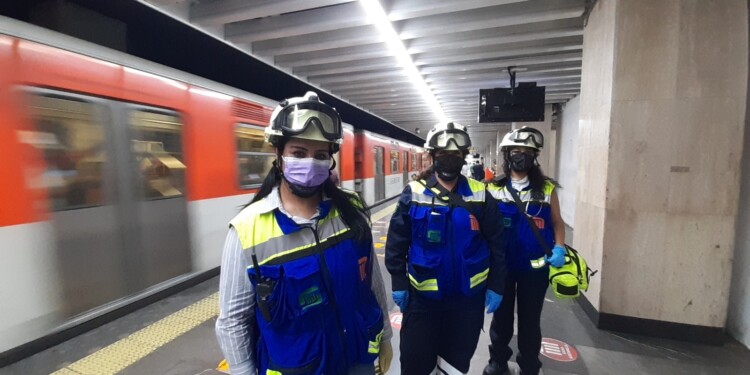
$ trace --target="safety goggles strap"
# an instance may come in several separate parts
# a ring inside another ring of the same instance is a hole
[[[523,128],[515,131],[512,136],[510,140],[517,141],[525,141],[531,137],[533,143],[538,147],[543,147],[544,142],[544,138],[542,134],[538,130],[534,129]]]
[[[467,134],[461,130],[451,129],[447,129],[434,134],[430,141],[430,146],[435,147],[447,147],[451,140],[460,148],[467,148],[471,146],[471,141]],[[438,146],[438,141],[441,135],[452,135],[447,140],[444,145]]]
[[[342,136],[342,127],[340,118],[337,112],[332,108],[322,103],[315,101],[308,101],[299,103],[291,104],[285,107],[276,117],[272,126],[275,129],[280,130],[286,134],[293,135],[303,133],[311,123],[315,124],[326,138],[331,140],[340,139]],[[322,119],[318,118],[316,122],[314,117],[308,118],[302,126],[294,128],[288,123],[288,118],[291,112],[306,110],[319,112],[330,119],[332,128],[328,130],[322,123]]]

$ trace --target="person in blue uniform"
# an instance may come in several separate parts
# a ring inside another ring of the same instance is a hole
[[[548,286],[549,264],[558,267],[564,265],[565,243],[564,223],[561,217],[558,197],[556,191],[557,183],[543,174],[537,160],[544,143],[543,135],[535,128],[526,127],[508,132],[499,146],[504,158],[503,168],[505,176],[489,186],[488,190],[497,201],[504,218],[504,229],[507,248],[505,249],[509,270],[505,284],[504,301],[500,308],[494,313],[490,331],[490,363],[485,367],[483,375],[509,375],[508,361],[513,353],[509,346],[514,333],[514,311],[517,307],[518,325],[518,349],[517,362],[523,375],[537,375],[542,365],[538,357],[541,346],[541,335],[540,320],[546,291]],[[529,222],[521,215],[529,215],[553,254],[548,256],[531,229]],[[524,207],[520,210],[511,193],[511,188],[517,193]]]
[[[381,370],[387,372],[392,356],[390,341],[392,335],[388,317],[384,285],[374,251],[368,210],[354,193],[339,189],[330,178],[330,172],[335,166],[332,157],[342,141],[341,118],[333,108],[319,101],[315,93],[309,92],[304,96],[283,101],[275,108],[265,132],[266,138],[276,149],[277,158],[258,192],[251,201],[230,223],[222,259],[220,283],[220,314],[216,324],[217,337],[232,374],[294,375],[374,375],[376,358]]]
[[[392,280],[393,298],[403,313],[400,344],[401,374],[424,375],[433,373],[462,374],[468,373],[471,359],[476,349],[480,332],[483,326],[485,305],[488,313],[494,312],[501,304],[506,270],[502,240],[502,220],[495,201],[487,192],[484,184],[460,174],[471,142],[464,126],[450,122],[437,124],[428,134],[424,148],[429,151],[434,164],[416,181],[412,181],[404,188],[391,220],[387,237],[385,263]]]

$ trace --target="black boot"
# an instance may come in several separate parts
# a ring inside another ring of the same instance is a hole
[[[489,363],[484,369],[482,375],[510,375],[510,371],[507,362],[501,364],[492,360],[491,359]]]

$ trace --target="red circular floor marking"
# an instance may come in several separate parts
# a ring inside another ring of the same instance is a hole
[[[543,338],[540,353],[545,356],[555,361],[568,362],[576,361],[578,354],[574,347],[564,342],[549,338]]]
[[[390,318],[391,326],[396,329],[400,329],[401,328],[402,318],[402,313],[398,312],[395,312],[390,314]]]

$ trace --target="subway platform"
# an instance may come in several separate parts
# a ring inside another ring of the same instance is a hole
[[[125,375],[157,374],[162,375],[217,375],[227,373],[218,366],[223,357],[215,339],[214,325],[218,312],[218,295],[219,277],[214,278],[44,351],[0,369],[0,375],[21,374],[88,375],[120,374]],[[550,375],[577,374],[583,375],[618,374],[750,374],[750,351],[729,338],[721,346],[707,345],[617,333],[597,329],[576,302],[556,300],[550,291],[546,299],[542,320],[543,345],[540,357],[544,365],[543,374]],[[389,219],[395,206],[389,205],[373,213],[373,232],[376,249],[387,287],[391,285],[383,264],[383,255]],[[488,314],[472,364],[470,374],[480,374],[489,357],[488,353],[490,316]],[[402,316],[393,302],[388,301],[393,331],[394,360],[388,374],[399,374],[399,330]],[[512,363],[511,367],[517,375],[517,366]]]

